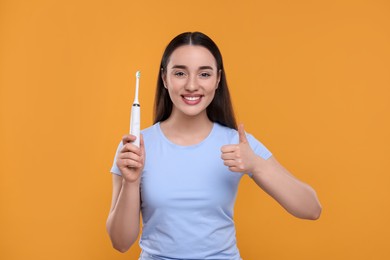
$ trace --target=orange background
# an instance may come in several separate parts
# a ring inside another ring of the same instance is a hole
[[[289,215],[247,177],[242,180],[235,209],[239,247],[244,260],[276,259],[390,259],[389,243],[390,239],[390,158],[390,3],[384,0],[348,1],[164,1],[42,0],[38,1],[2,0],[0,4],[0,168],[0,259],[74,259],[136,259],[140,249],[136,245],[123,256],[112,249],[104,227],[111,198],[111,176],[109,172],[117,145],[122,135],[128,132],[130,107],[133,100],[135,70],[142,70],[140,101],[142,106],[142,127],[152,124],[152,109],[159,62],[164,48],[170,39],[181,32],[198,30],[206,33],[216,41],[223,53],[228,78],[238,119],[245,124],[246,130],[260,139],[291,172],[315,188],[323,205],[323,213],[320,220],[314,222],[297,219]]]

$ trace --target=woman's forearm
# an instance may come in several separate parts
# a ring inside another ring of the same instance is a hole
[[[123,180],[121,189],[116,202],[115,207],[111,211],[107,220],[107,230],[111,240],[114,248],[121,252],[126,252],[136,240],[138,236],[140,227],[140,196],[139,181],[130,183]]]
[[[313,188],[297,179],[293,176],[281,165],[277,162],[275,158],[272,157],[267,160],[259,160],[259,166],[255,169],[262,169],[253,171],[253,180],[266,192],[276,200],[291,214],[299,218],[315,220],[319,218],[322,209],[316,194]]]

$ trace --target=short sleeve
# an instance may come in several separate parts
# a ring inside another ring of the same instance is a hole
[[[256,154],[266,160],[272,156],[272,153],[259,141],[250,134],[247,134],[247,138],[249,143],[251,147],[255,153]]]
[[[117,148],[114,159],[110,172],[114,174],[122,176],[121,175],[121,173],[118,167],[117,168],[116,160],[117,156],[122,148],[123,146],[122,142],[120,142]]]
[[[255,154],[259,156],[265,160],[269,159],[272,155],[272,153],[259,141],[250,134],[246,134],[248,142],[255,153]],[[253,176],[252,172],[247,174],[252,178]]]

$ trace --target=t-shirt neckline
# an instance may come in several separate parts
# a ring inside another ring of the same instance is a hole
[[[217,124],[214,122],[211,130],[209,134],[203,140],[196,144],[190,145],[180,145],[173,142],[167,138],[161,129],[160,124],[160,122],[156,123],[156,128],[158,132],[165,142],[169,143],[172,146],[183,149],[191,149],[196,148],[200,146],[206,142],[212,136],[215,131],[216,127]]]

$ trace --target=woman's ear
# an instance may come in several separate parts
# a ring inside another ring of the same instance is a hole
[[[218,89],[221,78],[222,71],[221,68],[218,72],[217,83],[216,89]]]
[[[166,79],[166,74],[163,68],[161,68],[161,76],[163,83],[164,86],[167,90]]]

